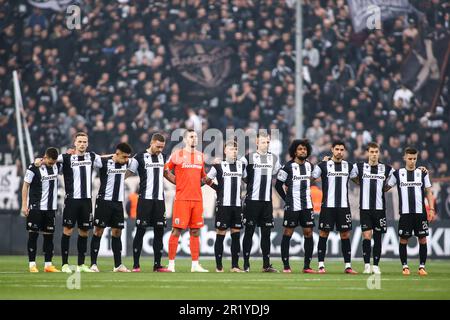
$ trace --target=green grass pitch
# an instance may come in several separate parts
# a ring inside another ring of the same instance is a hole
[[[308,275],[299,273],[302,261],[291,260],[292,274],[264,274],[260,272],[261,260],[253,260],[251,272],[238,274],[228,272],[229,260],[224,260],[225,273],[210,272],[206,274],[190,273],[190,259],[178,259],[176,263],[176,273],[151,273],[152,257],[143,257],[141,263],[142,273],[112,273],[112,258],[99,258],[100,273],[80,274],[81,289],[67,289],[68,274],[44,273],[42,257],[38,257],[37,263],[40,271],[37,275],[28,273],[27,256],[0,256],[0,299],[165,299],[221,299],[225,300],[268,299],[390,299],[450,299],[450,261],[429,261],[427,265],[428,277],[418,277],[417,272],[418,261],[410,260],[411,275],[407,277],[402,275],[399,261],[381,261],[380,266],[382,271],[380,289],[367,289],[368,275],[343,275],[343,261],[326,261],[327,275]],[[214,261],[205,259],[200,262],[211,271],[215,270]],[[357,260],[353,265],[356,271],[362,272],[363,263]],[[131,268],[131,257],[123,259],[127,266]],[[274,267],[281,269],[281,261],[274,261]],[[75,262],[77,257],[71,257],[70,261]],[[316,260],[312,265],[316,268]]]

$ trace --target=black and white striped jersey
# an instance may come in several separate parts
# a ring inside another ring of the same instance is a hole
[[[92,178],[93,168],[100,168],[102,165],[100,156],[92,152],[87,152],[83,155],[79,155],[63,154],[58,156],[58,162],[62,164],[62,169],[64,177],[64,183],[66,195],[66,198],[73,199],[90,199],[92,196]]]
[[[381,163],[372,166],[364,162],[354,164],[350,176],[351,179],[356,178],[358,179],[360,188],[360,209],[365,210],[385,210],[385,195],[384,188],[385,184],[393,173],[393,170],[391,166]]]
[[[348,193],[348,184],[352,168],[352,164],[344,160],[340,162],[335,162],[332,160],[327,161],[323,161],[314,167],[312,176],[316,179],[321,177],[322,183],[322,190],[323,194],[322,201],[322,207],[331,208],[349,208]]]
[[[139,197],[145,199],[164,200],[164,188],[163,183],[164,179],[163,175],[164,173],[165,157],[163,154],[153,155],[147,152],[140,152],[135,155],[128,169],[132,172],[139,175],[140,180]]]
[[[425,188],[430,188],[431,186],[429,175],[420,169],[408,170],[404,167],[393,173],[387,183],[391,187],[397,186],[399,198],[399,214],[419,214],[426,213],[425,204]]]
[[[220,206],[241,206],[241,179],[246,177],[246,173],[244,163],[240,160],[236,160],[236,162],[229,162],[225,160],[213,165],[207,175],[208,178],[213,179],[217,178],[218,185],[217,190],[217,204]]]
[[[310,162],[306,161],[302,164],[298,164],[293,160],[291,160],[280,169],[277,176],[277,180],[281,181],[287,188],[285,204],[286,204],[285,209],[291,211],[298,211],[308,209],[312,209],[313,207],[311,196],[310,182],[314,166]]]
[[[281,167],[277,156],[269,152],[265,154],[261,154],[257,152],[254,152],[242,158],[241,159],[245,167],[247,178],[247,189],[246,200],[265,201],[271,202],[272,197],[272,175],[276,175]]]
[[[97,197],[97,199],[112,201],[124,202],[124,185],[125,175],[127,171],[129,166],[133,159],[129,159],[128,163],[122,164],[116,163],[112,160],[112,156],[108,157],[102,158],[101,159],[102,166],[99,171],[100,181],[100,188]]]
[[[28,208],[35,210],[57,210],[57,200],[58,178],[58,174],[61,169],[61,164],[58,163],[52,166],[41,165],[40,167],[37,167],[33,164],[30,165],[26,171],[24,181],[30,184],[28,200]]]

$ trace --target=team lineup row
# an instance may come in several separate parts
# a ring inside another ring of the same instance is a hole
[[[348,197],[348,187],[350,179],[360,187],[360,216],[363,238],[364,273],[381,273],[379,266],[382,234],[386,232],[385,193],[396,185],[399,196],[399,250],[403,275],[411,274],[407,262],[407,240],[413,235],[418,236],[420,262],[418,274],[426,275],[428,225],[434,218],[433,198],[429,176],[426,168],[416,167],[418,151],[412,148],[406,148],[404,154],[405,167],[397,170],[379,161],[380,147],[373,142],[367,145],[367,162],[352,164],[345,160],[345,142],[335,141],[331,148],[332,155],[315,165],[306,160],[311,153],[311,146],[307,140],[294,140],[289,149],[290,161],[281,166],[277,157],[269,152],[270,136],[261,132],[256,139],[256,150],[239,159],[236,141],[225,142],[224,158],[215,162],[206,174],[204,154],[196,150],[198,139],[195,130],[186,130],[183,136],[184,148],[174,151],[167,160],[162,152],[165,146],[165,137],[159,133],[153,135],[148,149],[131,157],[132,149],[126,142],[118,144],[114,155],[102,156],[87,151],[89,137],[84,133],[76,133],[74,140],[74,152],[58,155],[56,148],[48,148],[43,158],[39,158],[27,169],[22,190],[22,212],[27,218],[29,267],[31,272],[39,272],[35,262],[38,233],[44,234],[45,272],[60,272],[52,263],[58,174],[63,174],[66,197],[63,213],[63,234],[61,240],[62,272],[72,272],[68,262],[70,240],[74,227],[78,226],[78,272],[99,272],[97,260],[101,237],[106,227],[111,227],[112,236],[111,245],[114,255],[114,272],[131,272],[122,264],[121,255],[122,245],[120,236],[124,225],[123,201],[125,179],[131,175],[139,175],[140,183],[136,222],[137,229],[133,242],[133,272],[141,272],[139,261],[146,227],[153,227],[154,272],[175,272],[175,258],[181,231],[189,228],[193,272],[209,272],[199,264],[199,229],[204,226],[201,185],[207,184],[217,192],[215,256],[217,272],[223,272],[223,242],[228,228],[231,234],[231,272],[249,272],[253,232],[258,226],[261,230],[261,249],[263,257],[263,272],[278,272],[270,263],[270,235],[274,224],[271,198],[272,176],[276,176],[275,188],[285,203],[281,252],[284,272],[292,272],[289,262],[289,243],[295,228],[301,225],[304,237],[304,273],[325,273],[325,259],[328,235],[335,227],[340,234],[345,273],[356,274],[351,265],[351,252],[350,237],[352,222]],[[164,178],[176,185],[176,192],[172,216],[172,231],[169,239],[168,268],[161,264],[164,228],[166,223],[163,186]],[[319,219],[318,270],[311,269],[314,221],[310,189],[311,181],[321,179],[323,197]],[[99,169],[100,185],[93,216],[91,203],[92,185],[92,173],[94,168]],[[95,226],[90,245],[91,266],[85,265],[89,230]],[[239,266],[239,256],[241,251],[240,232],[245,227],[242,247],[244,264],[242,270]],[[245,200],[241,201],[241,181],[247,184]],[[425,207],[425,197],[429,205],[428,214]],[[373,252],[373,267],[369,264]],[[373,250],[371,244],[372,237],[374,241]]]

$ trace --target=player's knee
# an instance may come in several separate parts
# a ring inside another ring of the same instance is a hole
[[[349,231],[345,231],[340,233],[340,238],[343,240],[349,239],[350,237],[350,233]]]
[[[177,228],[173,228],[172,231],[172,235],[176,237],[179,237],[181,234],[181,229]]]
[[[102,228],[98,228],[96,227],[94,231],[94,235],[98,237],[101,237],[103,233],[104,229]]]
[[[320,237],[324,238],[328,238],[329,233],[328,231],[320,230],[319,235]]]
[[[370,231],[367,231],[363,232],[363,239],[366,240],[371,240],[372,238],[372,232]]]
[[[111,231],[112,236],[118,238],[116,237],[121,237],[122,230],[121,229],[117,229],[113,228]]]
[[[238,233],[240,233],[240,229],[231,228],[231,234]]]
[[[216,229],[216,233],[220,235],[226,235],[226,230],[218,229]]]
[[[198,237],[200,233],[200,230],[198,229],[190,229],[190,235],[196,237]]]
[[[427,237],[423,236],[425,237],[419,237],[418,242],[419,240],[419,244],[423,244],[421,245],[426,244],[427,244]]]
[[[305,238],[310,238],[314,235],[313,234],[312,228],[304,228],[303,230],[303,234]]]
[[[73,232],[73,228],[64,227],[63,231],[64,235],[69,236],[71,236]]]
[[[407,237],[400,237],[400,243],[403,244],[408,244],[408,242],[409,238]]]
[[[78,232],[81,237],[88,237],[88,235],[89,231],[87,230],[78,229]]]
[[[291,237],[293,235],[294,229],[292,228],[284,228],[283,235]]]

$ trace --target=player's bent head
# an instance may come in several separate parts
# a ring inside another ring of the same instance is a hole
[[[165,146],[165,137],[161,134],[159,133],[155,133],[152,135],[150,149],[153,154],[157,154],[161,153]]]
[[[298,156],[298,157],[303,158],[303,160],[307,158],[311,155],[312,151],[312,147],[310,143],[307,139],[295,139],[291,144],[289,148],[289,154],[292,159],[293,159]]]
[[[50,147],[46,149],[44,159],[48,165],[52,165],[55,164],[58,158],[58,151],[57,149],[53,147]]]
[[[418,154],[418,150],[412,147],[407,147],[406,149],[405,147],[404,154],[405,155],[409,154],[412,155],[416,155]]]
[[[57,149],[53,147],[50,147],[46,149],[45,154],[48,158],[53,160],[57,160],[58,156],[58,151]]]
[[[116,148],[116,152],[119,151],[122,153],[126,154],[131,155],[132,151],[132,147],[127,143],[123,142],[118,144],[117,144]]]
[[[151,141],[154,142],[152,141],[157,141],[165,143],[165,138],[162,134],[158,133],[154,133],[152,136]]]

